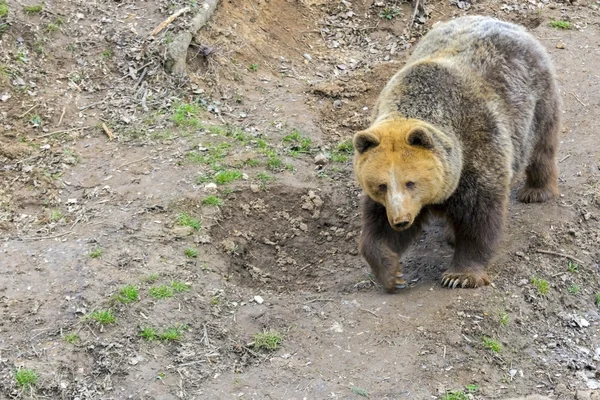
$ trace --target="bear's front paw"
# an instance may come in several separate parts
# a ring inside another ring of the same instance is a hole
[[[407,282],[403,278],[403,274],[401,271],[397,271],[394,275],[389,276],[381,282],[387,292],[394,293],[398,289],[403,289],[407,287]]]
[[[483,271],[457,272],[448,271],[443,274],[442,279],[442,286],[447,287],[453,289],[460,287],[461,288],[473,288],[482,287],[490,284],[490,281],[486,273]]]

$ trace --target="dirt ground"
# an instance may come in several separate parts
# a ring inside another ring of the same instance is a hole
[[[57,399],[500,399],[538,393],[553,399],[600,399],[600,316],[597,305],[600,301],[600,142],[595,121],[600,118],[600,1],[430,0],[411,26],[412,3],[397,1],[261,0],[221,1],[207,26],[198,31],[188,51],[188,77],[171,77],[164,62],[164,50],[185,27],[202,2],[182,0],[7,1],[0,6],[0,399],[38,398]],[[547,48],[556,64],[564,107],[564,127],[560,141],[560,198],[545,204],[525,205],[511,198],[509,223],[500,253],[489,268],[494,285],[474,290],[445,290],[439,279],[452,254],[438,225],[430,226],[403,259],[410,287],[393,295],[383,293],[357,252],[359,190],[353,178],[349,140],[354,132],[365,127],[377,94],[433,23],[466,14],[490,15],[525,25]],[[149,33],[170,15],[185,6],[191,8],[154,37]],[[275,349],[261,348],[261,332],[274,342]]]

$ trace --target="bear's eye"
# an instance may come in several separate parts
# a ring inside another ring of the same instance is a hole
[[[415,183],[411,181],[408,181],[406,184],[406,188],[409,189],[413,189],[415,185]]]
[[[379,186],[379,190],[382,192],[386,192],[387,190],[387,185],[385,184],[380,184]]]

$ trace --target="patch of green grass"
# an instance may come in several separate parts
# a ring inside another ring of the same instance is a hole
[[[104,59],[108,59],[112,58],[112,51],[109,49],[105,49],[107,50],[102,51],[101,55]]]
[[[151,327],[142,327],[140,330],[138,335],[145,340],[148,341],[156,340],[158,337],[158,331],[155,329]]]
[[[155,287],[151,287],[149,290],[149,295],[154,298],[157,299],[164,299],[169,298],[174,296],[174,291],[172,287],[167,285],[160,285],[162,286]]]
[[[186,213],[180,213],[177,217],[176,222],[178,225],[187,227],[191,227],[196,230],[198,231],[201,229],[201,225],[199,220],[192,217]]]
[[[466,389],[469,393],[476,393],[479,389],[479,385],[475,384],[470,384],[465,387]]]
[[[79,336],[75,333],[70,333],[72,334],[67,334],[63,335],[63,340],[66,342],[70,344],[74,344],[78,342],[79,340]]]
[[[551,27],[557,29],[563,29],[568,30],[566,29],[571,29],[571,23],[567,21],[553,20],[548,23],[548,25]]]
[[[174,293],[178,293],[185,292],[189,291],[190,287],[191,286],[187,284],[182,282],[177,281],[173,281],[172,283],[171,281],[171,287]]]
[[[229,137],[231,137],[237,141],[243,144],[246,144],[252,140],[252,136],[245,133],[242,129],[234,127],[228,127],[226,135]]]
[[[253,159],[246,159],[248,160],[244,161],[244,164],[250,167],[256,167],[260,165],[260,161]]]
[[[215,174],[214,177],[216,183],[222,185],[241,179],[243,175],[240,171],[234,170],[223,170],[225,171],[220,171]]]
[[[549,293],[549,283],[547,280],[535,278],[536,277],[531,277],[531,282],[537,290],[540,295],[545,295]]]
[[[43,7],[42,5],[34,5],[30,6],[24,6],[24,11],[28,14],[38,13],[42,11]]]
[[[170,119],[176,126],[180,127],[199,128],[203,126],[201,122],[198,118],[203,109],[201,105],[193,103],[188,103],[178,102],[173,107],[173,113]]]
[[[277,350],[280,346],[283,340],[283,339],[280,333],[271,329],[270,331],[265,331],[262,333],[258,333],[254,335],[254,349],[257,351],[263,349],[271,351]]]
[[[63,23],[63,22],[62,18],[58,17],[53,23],[49,23],[46,27],[46,31],[51,33],[59,30]]]
[[[124,304],[128,304],[139,300],[139,292],[138,288],[133,285],[127,285],[122,288],[119,291],[115,296],[116,301]]]
[[[259,138],[256,142],[256,145],[259,149],[264,150],[268,149],[269,145],[267,141]]]
[[[91,319],[102,325],[106,325],[115,323],[116,319],[114,315],[111,310],[97,310],[88,315],[88,319]]]
[[[16,370],[14,376],[18,386],[22,388],[28,388],[30,389],[38,383],[38,377],[34,370],[21,368]]]
[[[192,248],[186,248],[184,251],[185,256],[188,258],[195,258],[198,256],[198,252],[196,249]]]
[[[0,0],[0,17],[6,17],[8,14],[9,9],[7,4],[6,1],[7,0]]]
[[[54,209],[55,210],[51,210],[49,218],[51,222],[56,222],[62,219],[63,217],[62,212],[61,214],[60,210]]]
[[[502,351],[502,347],[501,343],[497,341],[486,336],[483,336],[482,339],[483,345],[485,349],[495,353],[498,353]]]
[[[342,153],[351,154],[354,152],[352,140],[348,139],[339,143],[336,148],[337,151]]]
[[[443,396],[442,396],[441,400],[467,400],[470,398],[461,390],[457,391],[452,391],[448,392]]]
[[[226,136],[227,134],[227,129],[221,126],[213,125],[212,126],[208,126],[206,129],[210,132],[217,135],[222,136]]]
[[[578,285],[574,284],[572,285],[570,285],[567,290],[570,294],[574,294],[575,295],[580,293],[580,287]]]
[[[369,397],[369,393],[366,390],[359,387],[352,387],[350,388],[352,392],[353,393],[360,396],[368,398]]]
[[[595,295],[595,302],[596,306],[600,307],[600,292],[597,292]]]
[[[579,271],[579,265],[569,260],[568,263],[568,271],[571,273],[578,273]]]
[[[261,173],[257,174],[257,178],[263,183],[266,183],[271,181],[275,178],[272,176],[265,172],[260,172]]]
[[[248,68],[250,71],[254,72],[258,71],[259,67],[259,65],[255,63],[251,64]]]
[[[202,204],[206,205],[215,206],[221,206],[223,203],[223,201],[218,197],[214,195],[209,195],[202,200]]]
[[[215,169],[215,170],[219,168],[215,168],[217,163],[226,157],[227,151],[231,146],[229,143],[221,143],[221,144],[214,146],[210,148],[205,151],[193,151],[189,152],[187,156],[188,160],[196,163],[210,165]]]
[[[293,129],[291,134],[287,135],[282,139],[283,143],[290,143],[291,147],[289,150],[289,154],[295,157],[300,153],[309,153],[312,147],[312,141],[310,138],[303,136],[297,129]]]
[[[159,274],[151,274],[147,276],[143,279],[143,280],[149,283],[153,283],[157,281],[159,278]]]
[[[336,147],[331,153],[330,157],[331,161],[338,163],[344,163],[348,161],[350,157],[353,153],[353,146],[352,141],[348,139],[339,143]]]
[[[348,161],[349,159],[349,157],[345,154],[336,152],[332,152],[330,156],[331,161],[337,163],[344,163]]]
[[[402,13],[399,9],[386,7],[379,13],[380,18],[390,20],[391,20]]]
[[[220,304],[220,297],[215,295],[216,296],[212,296],[210,300],[210,305],[213,306],[218,306],[216,305]]]
[[[95,259],[101,257],[103,250],[101,247],[96,247],[90,251],[89,255],[90,257]]]
[[[179,326],[171,327],[167,328],[164,332],[160,333],[158,337],[161,340],[166,342],[173,341],[177,341],[181,339],[183,335],[183,332],[187,329],[187,325],[177,325]]]
[[[504,327],[508,326],[508,325],[510,321],[509,316],[506,312],[502,311],[499,316],[499,323]]]
[[[281,159],[277,154],[275,150],[269,149],[263,152],[267,157],[266,165],[267,169],[274,171],[280,170],[283,165],[283,163]]]

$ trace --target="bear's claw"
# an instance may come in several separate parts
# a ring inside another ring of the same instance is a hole
[[[490,283],[489,279],[486,273],[482,271],[476,271],[478,272],[460,273],[445,272],[442,278],[442,286],[447,287],[451,289],[456,289],[457,287],[464,288],[475,288],[485,286]]]
[[[407,283],[403,278],[404,275],[400,272],[398,272],[396,276],[396,289],[403,289],[407,287]]]

